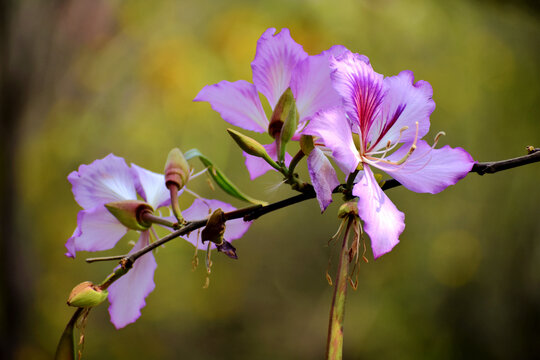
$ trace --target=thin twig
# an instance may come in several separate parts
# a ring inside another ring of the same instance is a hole
[[[232,211],[224,214],[227,220],[242,218],[246,221],[254,220],[266,214],[316,197],[316,194],[312,186],[308,184],[303,190],[301,194],[264,206],[252,206]],[[207,225],[207,219],[188,222],[184,227],[164,237],[129,255],[112,256],[107,258],[95,258],[87,259],[87,262],[121,259],[120,263],[125,270],[129,270],[138,258],[169,241],[203,227]],[[480,163],[476,163],[470,171],[481,175],[486,174],[490,174],[537,162],[540,162],[540,149],[529,147],[529,154],[524,156],[506,160]],[[401,185],[396,179],[390,179],[381,186],[384,191]],[[340,185],[332,192],[337,193],[342,192],[344,187]],[[124,273],[114,277],[108,282],[112,283],[125,274]]]

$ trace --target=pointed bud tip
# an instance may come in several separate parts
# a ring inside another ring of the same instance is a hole
[[[258,157],[265,158],[269,157],[265,149],[258,141],[235,130],[228,128],[227,131],[229,134],[238,145],[241,149],[250,155]]]
[[[179,148],[173,148],[169,153],[167,159],[164,170],[165,174],[165,183],[168,188],[174,185],[179,189],[183,188],[189,179],[190,173],[190,168],[188,163],[183,154]]]

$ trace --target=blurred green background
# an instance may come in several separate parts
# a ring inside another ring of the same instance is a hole
[[[439,143],[466,148],[477,161],[499,160],[525,154],[525,145],[540,145],[540,21],[536,2],[392,0],[376,1],[145,1],[53,1],[1,1],[2,162],[1,339],[4,358],[49,359],[73,310],[64,304],[71,287],[84,280],[101,281],[114,266],[110,263],[85,264],[83,252],[75,261],[64,256],[64,243],[75,227],[78,208],[66,176],[80,165],[112,153],[153,171],[161,171],[168,151],[176,145],[185,151],[197,146],[250,195],[272,202],[293,194],[283,187],[275,188],[280,179],[275,173],[250,182],[240,152],[224,131],[228,125],[205,103],[191,103],[201,87],[224,80],[251,79],[250,65],[258,38],[267,27],[287,28],[308,53],[315,54],[337,43],[369,57],[376,71],[391,76],[407,68],[432,84],[437,108],[432,116],[431,137],[442,129],[448,134]],[[540,355],[540,277],[539,164],[534,165],[483,177],[473,174],[437,196],[416,194],[400,188],[387,192],[398,208],[406,213],[406,228],[396,249],[380,259],[361,265],[358,290],[349,292],[346,309],[344,359],[381,359],[532,358]],[[325,245],[338,226],[335,204],[322,216],[314,200],[259,218],[244,238],[236,242],[238,262],[216,254],[209,289],[202,289],[205,277],[203,265],[191,272],[192,246],[180,240],[169,243],[157,253],[156,287],[137,322],[117,332],[109,321],[106,304],[92,311],[87,324],[84,359],[314,359],[323,357],[332,289],[324,279],[329,256],[338,251]],[[202,177],[190,186],[205,197],[214,197],[243,206],[218,190],[212,191]],[[130,234],[112,254],[124,253],[136,235]]]

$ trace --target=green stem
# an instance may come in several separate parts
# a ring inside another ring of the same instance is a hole
[[[330,313],[327,344],[327,360],[337,360],[342,359],[343,337],[343,325],[345,305],[346,293],[348,285],[348,269],[349,265],[348,246],[348,241],[349,235],[353,221],[351,217],[348,221],[344,235],[340,256],[340,260],[337,271],[336,283],[335,285]]]

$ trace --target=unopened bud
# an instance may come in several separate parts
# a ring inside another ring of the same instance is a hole
[[[189,179],[190,173],[190,169],[189,165],[182,152],[178,148],[174,148],[169,152],[165,166],[164,173],[165,171],[165,183],[167,188],[173,185],[179,189],[183,188]]]
[[[262,158],[268,163],[275,168],[279,170],[279,165],[276,164],[274,160],[270,157],[265,148],[259,142],[254,139],[239,132],[229,128],[227,131],[234,141],[238,144],[240,148],[248,154],[254,156]]]
[[[229,257],[230,258],[234,259],[238,259],[238,257],[236,253],[236,249],[232,244],[225,240],[220,244],[216,245],[216,247],[218,251],[223,253]]]
[[[206,227],[201,231],[201,237],[203,242],[208,241],[212,242],[218,245],[223,243],[223,237],[225,229],[225,220],[224,213],[220,207],[212,213],[208,219]]]
[[[142,215],[144,211],[153,212],[153,208],[148,204],[142,201],[136,200],[127,200],[123,201],[111,202],[104,205],[110,213],[115,216],[117,220],[129,229],[141,231],[147,230],[152,225],[142,220]]]
[[[357,202],[351,201],[345,203],[341,205],[338,211],[338,218],[342,219],[348,216],[358,216],[358,206]]]
[[[100,304],[107,299],[108,293],[106,290],[102,290],[89,281],[84,281],[86,282],[81,283],[74,287],[69,296],[67,303],[70,306],[84,308],[94,307]]]
[[[293,135],[296,130],[297,122],[297,112],[295,100],[292,92],[289,87],[281,96],[276,105],[271,118],[268,130],[269,134],[274,138],[277,138],[284,131],[290,133],[290,128],[293,124],[295,128],[291,131]],[[286,122],[289,125],[285,126]],[[289,129],[285,129],[286,126]],[[287,142],[290,138],[286,140]]]
[[[314,148],[313,136],[309,135],[302,135],[300,139],[300,147],[303,153],[307,156],[309,155]]]

